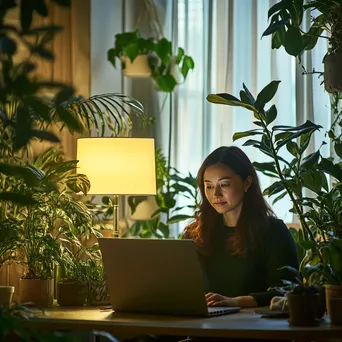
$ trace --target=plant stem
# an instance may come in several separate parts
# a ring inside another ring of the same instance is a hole
[[[281,170],[277,154],[274,147],[272,140],[272,135],[270,131],[268,130],[266,122],[262,119],[262,114],[261,116],[259,112],[257,112],[258,117],[262,124],[264,129],[264,131],[268,138],[271,143],[270,145],[272,152],[273,157],[278,174],[278,175],[286,190],[293,204],[302,226],[312,240],[316,242],[314,237],[311,231],[304,220],[302,211],[297,202],[293,194],[290,190],[282,173]]]

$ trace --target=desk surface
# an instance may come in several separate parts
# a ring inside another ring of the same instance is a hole
[[[276,339],[308,340],[313,339],[318,340],[322,339],[342,337],[342,326],[331,326],[328,319],[323,319],[317,327],[293,327],[289,326],[287,319],[262,318],[260,314],[255,314],[254,310],[246,309],[238,313],[208,318],[204,318],[134,314],[115,313],[110,310],[102,311],[97,308],[86,307],[82,308],[68,308],[54,307],[46,311],[46,316],[34,319],[31,323],[38,325],[42,328],[58,330],[100,330],[109,332],[119,339],[124,339],[143,334],[172,335],[185,336],[210,337],[243,338]]]

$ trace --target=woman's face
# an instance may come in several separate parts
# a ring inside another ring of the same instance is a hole
[[[245,181],[230,168],[224,164],[216,164],[208,167],[207,168],[204,173],[204,184],[205,196],[213,208],[220,214],[226,214],[238,211],[238,215],[241,210],[245,192],[246,192],[251,184],[252,179],[249,175]]]

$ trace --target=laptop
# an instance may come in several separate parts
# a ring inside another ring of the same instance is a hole
[[[192,240],[133,239],[99,238],[99,244],[102,255],[104,270],[112,307],[115,312],[122,312],[175,315],[196,316],[206,317],[234,313],[240,311],[240,307],[207,307],[205,296],[204,279],[195,245]]]

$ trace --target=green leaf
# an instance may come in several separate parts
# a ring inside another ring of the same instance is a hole
[[[60,142],[60,140],[54,133],[46,131],[35,130],[31,130],[31,135],[34,137],[36,137],[42,140],[44,140],[56,143]]]
[[[255,110],[257,109],[252,106],[244,103],[240,101],[240,100],[229,94],[210,94],[207,96],[207,100],[212,103],[222,104],[226,105],[243,107],[252,111],[257,111]]]
[[[242,138],[249,136],[257,135],[261,135],[264,134],[258,129],[254,129],[256,130],[251,130],[242,132],[238,132],[234,133],[233,137],[233,141],[235,141]]]
[[[112,64],[115,69],[116,67],[116,55],[115,50],[116,49],[112,48],[107,51],[107,60]]]
[[[253,107],[255,104],[255,100],[253,96],[245,84],[243,82],[243,88],[249,100],[249,102]]]
[[[43,120],[50,122],[51,121],[50,112],[50,107],[39,99],[38,97],[34,96],[28,96],[24,98],[24,103],[28,106],[34,111],[37,116],[43,118]]]
[[[57,93],[54,99],[55,105],[57,106],[66,101],[70,100],[73,96],[75,92],[74,88],[72,87],[67,86],[59,92]]]
[[[308,33],[303,36],[303,46],[304,50],[309,50],[313,49],[316,45],[319,37],[322,33],[324,30],[321,25],[317,25],[315,22],[310,28],[308,32]]]
[[[185,215],[174,215],[176,216],[172,216],[167,222],[169,224],[171,224],[179,222],[190,219],[193,219],[193,216]]]
[[[264,171],[264,170],[268,171],[277,175],[278,174],[276,170],[275,163],[276,162],[267,162],[261,163],[257,162],[253,162],[253,166],[255,167],[257,171]]]
[[[195,64],[194,63],[193,59],[189,56],[184,56],[183,62],[180,70],[185,80],[187,77],[188,71],[194,69]]]
[[[159,40],[154,49],[158,56],[161,60],[164,66],[167,68],[170,64],[172,53],[172,43],[165,38],[161,38],[163,39]]]
[[[21,166],[2,163],[0,165],[0,173],[2,173],[8,176],[10,176],[19,177],[23,179],[26,184],[30,186],[39,185],[41,180],[44,176],[44,173],[42,171],[32,167]]]
[[[28,30],[30,28],[32,21],[32,14],[34,9],[33,6],[32,1],[30,1],[24,0],[20,2],[20,19],[21,27],[24,32]]]
[[[290,126],[280,125],[274,126],[272,130],[275,131],[292,131],[290,132],[298,131],[302,130],[306,128],[312,128],[313,130],[317,130],[323,127],[315,124],[309,120],[307,120],[304,124],[297,126]]]
[[[317,151],[313,153],[304,158],[301,164],[301,168],[305,170],[309,170],[311,168],[316,164],[318,163],[320,157],[320,153],[321,152]]]
[[[302,53],[303,49],[303,45],[302,36],[300,31],[299,28],[294,27],[290,26],[286,32],[285,34],[284,45],[286,52],[291,55],[296,57]]]
[[[298,155],[299,149],[298,145],[293,141],[289,141],[286,145],[286,149],[295,157]]]
[[[287,191],[284,191],[283,193],[278,196],[273,200],[272,205],[273,205],[279,201],[287,195]]]
[[[154,79],[156,82],[158,86],[160,91],[168,92],[172,92],[177,85],[177,81],[176,80],[172,75],[168,74],[169,75],[164,75],[155,77]]]
[[[177,55],[176,60],[176,64],[179,64],[181,61],[184,55],[184,49],[180,47],[179,46]]]
[[[285,27],[281,28],[275,32],[273,33],[272,38],[272,43],[271,48],[274,49],[279,49],[283,44],[284,46],[285,34]]]
[[[277,109],[275,105],[272,105],[265,113],[266,119],[266,123],[269,124],[273,122],[277,117]]]
[[[277,91],[279,84],[282,81],[273,81],[268,84],[268,85],[264,87],[257,97],[255,106],[258,110],[259,111],[264,108],[265,104],[272,100],[272,99],[275,95]]]
[[[285,190],[285,187],[283,183],[279,181],[277,181],[263,191],[263,195],[270,197],[271,196],[284,190]]]
[[[133,62],[135,58],[139,55],[139,48],[137,44],[135,43],[131,43],[133,44],[129,44],[125,46],[124,45],[123,52],[124,56],[127,56],[131,62]]]

